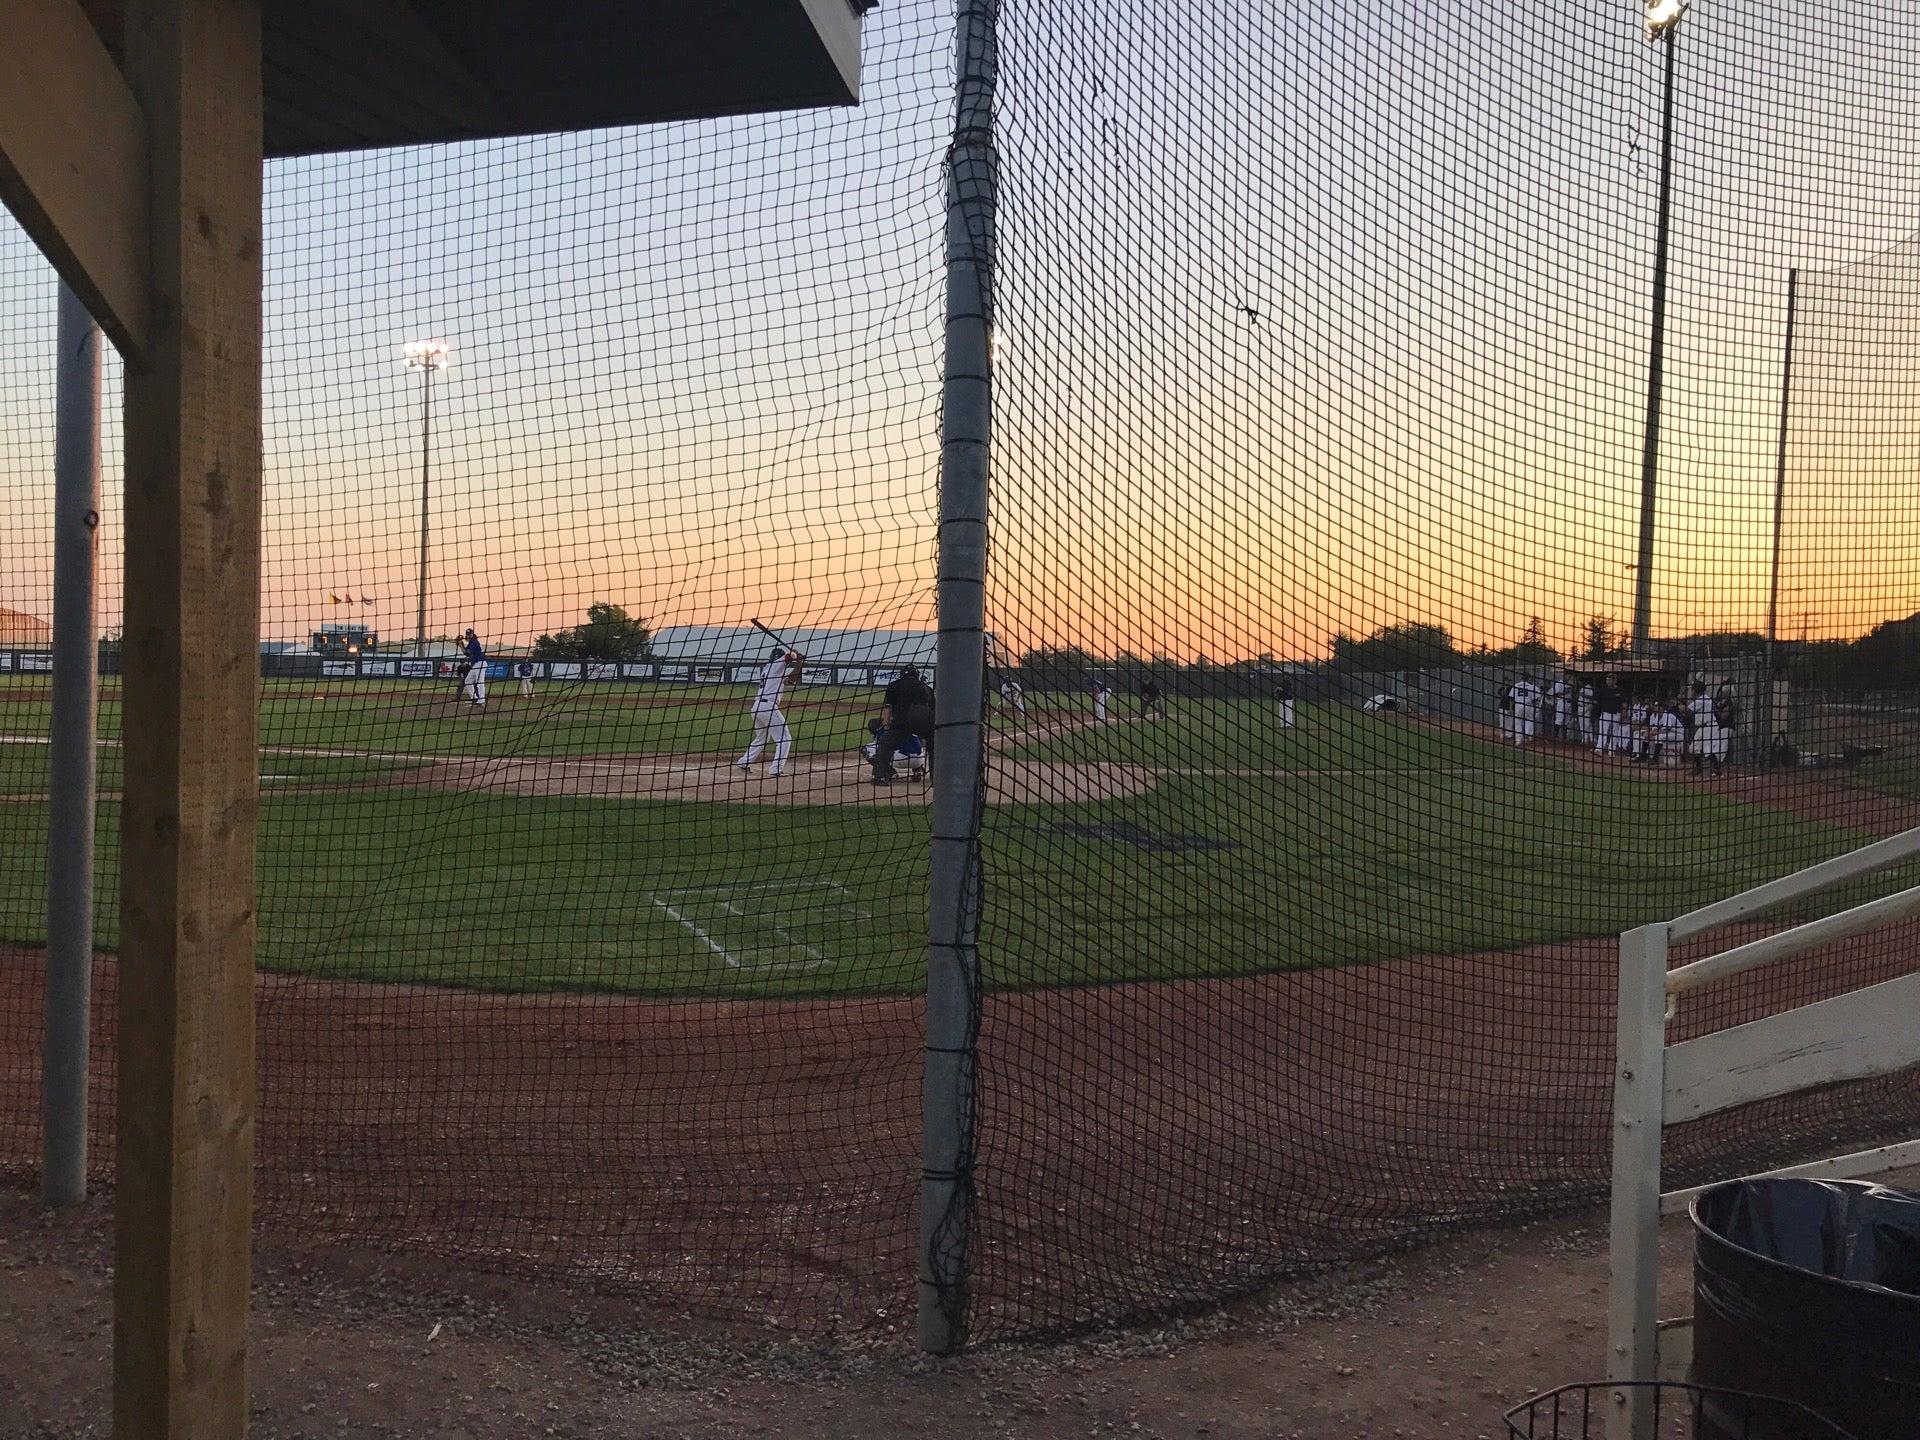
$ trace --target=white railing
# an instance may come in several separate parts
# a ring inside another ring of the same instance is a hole
[[[1920,827],[1666,921],[1633,929],[1621,935],[1611,1226],[1608,1379],[1649,1382],[1685,1363],[1689,1322],[1658,1322],[1658,1218],[1684,1207],[1699,1190],[1661,1192],[1661,1140],[1663,1127],[1809,1087],[1879,1075],[1920,1062],[1920,974],[1909,975],[1669,1046],[1665,1031],[1679,997],[1763,965],[1920,915],[1920,885],[1668,970],[1672,944],[1920,857]],[[1768,1172],[1772,1176],[1842,1177],[1876,1173],[1920,1159],[1919,1140]],[[1613,1390],[1608,1434],[1616,1440],[1650,1440],[1654,1417],[1647,1391]]]

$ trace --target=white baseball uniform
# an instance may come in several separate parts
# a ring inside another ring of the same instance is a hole
[[[1109,695],[1109,691],[1105,685],[1100,685],[1095,688],[1093,702],[1095,723],[1105,723],[1108,718],[1107,708]]]
[[[775,752],[768,771],[769,775],[780,775],[791,751],[792,737],[779,705],[790,671],[789,662],[784,654],[768,661],[763,668],[758,690],[752,704],[753,736],[751,744],[736,763],[739,768],[749,768],[758,758],[771,740]]]

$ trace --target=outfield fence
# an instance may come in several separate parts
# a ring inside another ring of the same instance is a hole
[[[443,655],[262,656],[258,1212],[275,1233],[320,1245],[412,1251],[793,1330],[893,1332],[937,1349],[1145,1320],[1447,1231],[1596,1203],[1607,1188],[1617,935],[1920,823],[1913,666],[1920,665],[1919,17],[1903,0],[1699,0],[1653,45],[1634,5],[1164,5],[1138,0],[890,0],[868,15],[859,107],[274,163],[268,168],[263,637],[366,633],[411,650],[474,631],[495,659],[487,710],[463,707]],[[49,894],[51,683],[58,291],[12,226],[0,232],[0,1056],[0,1175],[26,1186],[38,1175],[48,912],[93,917],[86,1178],[111,1187],[119,874],[119,682],[102,689],[93,894]],[[1500,746],[1494,724],[1507,685],[1588,653],[1733,687],[1738,724],[1703,719],[1701,769],[1633,767],[1568,745]],[[1675,1183],[1913,1135],[1920,1078],[1905,1072],[1676,1126],[1662,1171]],[[1701,1033],[1912,971],[1917,932],[1906,922],[1728,983],[1685,1015]],[[898,635],[937,645],[933,780],[872,785],[871,720],[899,668]],[[97,629],[109,678],[125,631],[118,359],[104,363]],[[779,724],[741,689],[783,683],[768,633],[854,637],[798,667]],[[1795,737],[1792,766],[1759,764],[1762,713]],[[1890,872],[1831,897],[1848,906],[1913,880]],[[403,345],[450,344],[446,368],[407,368]],[[517,695],[510,656],[537,654],[535,696]]]

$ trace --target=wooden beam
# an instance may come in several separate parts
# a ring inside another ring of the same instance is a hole
[[[114,1363],[114,1429],[119,1440],[234,1440],[247,1427],[246,1342],[255,1092],[253,1006],[262,363],[262,114],[260,0],[130,0],[125,29],[126,72],[147,119],[153,325],[145,365],[126,374],[125,557],[124,724]]]
[[[150,307],[147,285],[146,145],[141,107],[76,0],[6,0],[4,43],[0,43],[0,198],[94,315],[125,358],[138,364],[144,352]]]

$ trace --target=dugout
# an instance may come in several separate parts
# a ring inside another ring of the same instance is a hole
[[[247,1318],[256,1086],[253,1015],[261,539],[264,159],[846,104],[858,100],[861,17],[874,0],[633,0],[630,4],[456,0],[0,0],[0,198],[61,275],[81,339],[61,350],[97,354],[83,306],[125,359],[124,532],[143,537],[125,558],[124,741],[113,1366],[115,1435],[231,1440],[247,1430]],[[50,970],[49,991],[77,997],[79,1049],[50,1070],[77,1073],[79,1176],[85,1179],[86,955],[73,981]],[[98,371],[73,380],[72,399],[98,433]]]

